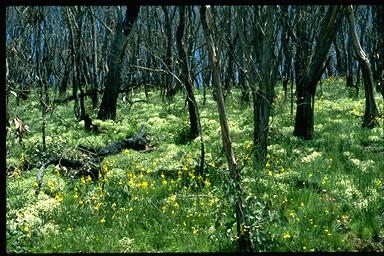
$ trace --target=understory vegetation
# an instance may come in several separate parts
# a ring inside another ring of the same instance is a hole
[[[187,107],[182,93],[176,95],[173,101],[162,101],[159,91],[151,91],[146,99],[144,91],[133,91],[125,102],[119,96],[116,121],[96,121],[97,110],[91,110],[91,101],[86,101],[87,111],[101,131],[99,134],[85,131],[83,121],[75,122],[72,103],[51,106],[51,111],[46,117],[46,151],[41,147],[41,115],[38,91],[33,91],[28,101],[21,101],[18,107],[11,95],[8,102],[10,116],[19,116],[31,131],[24,134],[22,147],[12,130],[7,133],[6,148],[7,183],[6,192],[6,243],[8,252],[227,252],[237,251],[236,234],[236,222],[225,155],[223,154],[217,106],[209,92],[204,106],[202,90],[195,90],[200,114],[205,148],[205,166],[203,175],[199,173],[201,141],[200,137],[188,142],[189,121]],[[250,231],[253,246],[256,251],[384,251],[384,139],[382,118],[378,127],[369,130],[361,127],[365,104],[363,92],[356,98],[346,89],[344,80],[328,78],[318,90],[315,103],[315,134],[313,140],[302,140],[293,136],[294,113],[290,114],[290,99],[285,99],[281,86],[277,86],[270,122],[267,162],[263,170],[253,169],[253,111],[251,105],[241,104],[240,90],[234,89],[226,98],[227,117],[236,159],[241,170],[245,204],[251,222]],[[152,149],[145,151],[126,150],[104,158],[99,177],[93,180],[91,176],[71,177],[71,170],[50,164],[45,170],[40,194],[35,196],[36,178],[40,166],[53,154],[74,159],[80,156],[78,146],[99,149],[110,143],[130,137],[138,131],[143,123],[151,141]],[[383,99],[377,96],[376,101],[380,112],[384,109]],[[32,162],[39,166],[26,168]]]

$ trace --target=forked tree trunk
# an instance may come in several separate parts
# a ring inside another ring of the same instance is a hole
[[[356,31],[354,14],[353,13],[353,7],[349,4],[346,9],[352,41],[354,48],[356,54],[362,69],[364,83],[366,104],[365,105],[365,112],[363,122],[363,127],[372,128],[379,125],[378,118],[379,115],[374,96],[374,84],[372,72],[368,59],[360,44]]]
[[[241,179],[232,147],[226,115],[220,75],[220,62],[217,48],[213,38],[213,20],[211,10],[209,6],[201,6],[201,19],[206,40],[208,50],[209,64],[213,73],[213,84],[217,99],[217,103],[219,115],[223,147],[225,151],[229,169],[232,179],[233,184],[235,184],[235,194],[236,192],[235,201],[236,215],[239,249],[243,252],[248,252],[252,251],[249,231],[247,228],[247,220],[242,198]]]
[[[314,113],[314,98],[316,90],[316,85],[325,69],[324,64],[328,54],[330,46],[336,34],[337,29],[342,17],[340,14],[341,6],[331,5],[328,10],[321,24],[320,32],[316,41],[316,45],[314,51],[302,77],[298,82],[297,91],[298,89],[297,100],[297,107],[294,131],[293,135],[307,139],[312,139],[314,128],[314,123],[313,119]]]

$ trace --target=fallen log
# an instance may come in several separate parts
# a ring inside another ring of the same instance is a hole
[[[142,125],[139,132],[133,136],[127,139],[110,144],[106,146],[98,151],[91,149],[83,150],[83,147],[80,148],[86,156],[83,160],[74,160],[56,156],[53,156],[47,161],[42,164],[36,177],[37,185],[35,192],[36,196],[40,193],[40,191],[42,184],[42,178],[43,178],[45,169],[51,164],[58,165],[61,167],[71,168],[77,171],[72,172],[72,176],[81,176],[90,175],[92,179],[96,179],[101,169],[101,164],[104,157],[108,155],[120,153],[124,149],[143,150],[147,150],[149,147],[149,143],[150,141],[147,136],[144,132],[144,125]],[[92,153],[97,151],[97,154]]]
[[[110,144],[106,146],[99,151],[97,155],[100,157],[103,157],[107,155],[120,153],[123,149],[125,149],[144,150],[148,147],[149,140],[144,132],[144,125],[142,125],[140,131],[136,134],[130,138]]]

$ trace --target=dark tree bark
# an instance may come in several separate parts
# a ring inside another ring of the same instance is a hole
[[[295,73],[295,79],[297,91],[296,92],[300,90],[300,86],[299,81],[302,80],[304,73],[306,61],[309,55],[310,46],[307,41],[309,41],[306,29],[306,23],[305,18],[306,7],[300,6],[296,9],[296,38],[295,36],[296,49],[294,65]]]
[[[352,43],[350,39],[351,38],[348,38],[347,45],[347,52],[345,53],[347,56],[347,67],[346,84],[347,88],[355,88],[356,91],[355,96],[358,97],[359,90],[360,76],[359,77],[360,70],[358,67],[357,72],[357,78],[356,83],[354,83],[353,76],[353,64],[352,51],[353,51],[352,47]]]
[[[272,6],[268,6],[265,15],[265,25],[263,29],[265,33],[262,38],[257,39],[262,43],[258,46],[255,46],[261,51],[257,54],[261,79],[260,84],[253,92],[254,118],[254,135],[255,157],[255,164],[256,168],[261,169],[265,164],[267,152],[267,142],[269,126],[269,120],[274,91],[275,78],[274,49],[274,35],[273,12],[274,10]]]
[[[190,134],[192,139],[196,138],[200,134],[201,128],[199,124],[199,119],[197,105],[194,95],[192,81],[188,65],[188,60],[185,46],[184,42],[185,20],[185,6],[179,6],[179,23],[177,29],[176,35],[177,47],[180,60],[180,63],[182,71],[181,80],[184,84],[186,90],[188,107],[189,114],[190,120]]]
[[[209,57],[209,61],[213,74],[213,85],[216,93],[218,110],[219,114],[222,139],[223,146],[226,154],[229,170],[235,185],[235,191],[236,195],[235,199],[236,217],[237,222],[238,242],[239,248],[241,252],[251,252],[252,248],[249,231],[247,228],[247,223],[245,211],[242,198],[241,179],[239,169],[238,169],[232,146],[231,140],[229,134],[229,129],[225,111],[224,99],[222,89],[221,82],[219,53],[213,38],[213,20],[211,10],[209,6],[201,6],[201,19],[205,36],[207,43]]]
[[[98,88],[98,71],[99,73],[98,64],[98,53],[97,34],[96,30],[97,28],[97,24],[96,24],[92,6],[88,7],[90,8],[91,15],[90,15],[92,27],[93,51],[93,58],[92,65],[93,63],[92,74],[92,108],[94,109],[97,107],[98,103],[98,92],[97,94]]]
[[[63,77],[60,83],[59,88],[59,94],[62,95],[66,92],[67,89],[70,76],[70,58],[69,58],[66,60],[65,61],[63,56],[62,59],[62,60],[64,64]]]
[[[377,85],[377,89],[381,94],[384,100],[384,6],[382,5],[380,6],[376,6],[374,9],[375,15],[375,19],[377,38],[375,56],[376,63],[377,69],[377,79],[378,81]]]
[[[298,82],[297,91],[298,89],[297,100],[297,108],[295,122],[294,135],[306,139],[311,139],[313,135],[314,127],[313,117],[314,113],[314,98],[316,90],[316,85],[325,69],[323,65],[326,59],[331,44],[336,34],[338,26],[340,23],[342,15],[340,16],[341,6],[333,5],[329,7],[327,12],[321,23],[320,31],[316,41],[316,45],[309,62],[302,77]]]
[[[354,48],[354,52],[356,53],[357,57],[362,68],[364,83],[366,104],[365,105],[365,112],[363,122],[363,127],[372,128],[379,125],[378,119],[379,115],[374,96],[374,84],[373,77],[369,61],[367,57],[360,44],[356,31],[354,14],[353,13],[353,7],[350,5],[346,7],[346,11],[349,24],[350,32],[350,36],[351,36]]]
[[[232,22],[228,22],[227,27],[227,37],[226,39],[229,46],[228,59],[228,64],[225,76],[224,87],[225,90],[227,95],[231,93],[231,90],[232,84],[234,80],[233,62],[233,57],[231,53],[229,52],[234,52],[237,36],[236,38],[237,33],[233,39],[232,37],[232,25],[231,27]],[[231,21],[232,19],[232,8],[230,5],[227,9],[228,20]]]
[[[284,56],[285,60],[284,62],[283,79],[283,83],[284,97],[286,100],[288,93],[288,81],[292,79],[290,75],[291,74],[292,64],[292,55],[291,34],[289,31],[288,9],[288,7],[284,5],[282,7],[281,5],[283,16],[283,25],[282,40],[282,49]]]
[[[119,16],[117,19],[113,41],[112,43],[108,61],[108,65],[109,71],[107,75],[105,85],[105,89],[102,100],[100,108],[98,114],[98,119],[104,120],[111,119],[115,119],[116,113],[116,109],[118,94],[120,86],[120,78],[124,54],[125,49],[127,45],[127,36],[132,29],[133,23],[137,18],[139,11],[139,6],[132,7],[127,5],[125,20],[122,19],[119,11]]]
[[[172,66],[172,25],[168,10],[170,8],[167,6],[162,6],[162,9],[164,13],[165,20],[166,38],[167,36],[166,53],[165,63],[167,67],[167,68],[171,70]],[[167,74],[166,79],[166,97],[171,98],[175,95],[176,91],[174,87],[173,78],[170,74]]]
[[[41,70],[41,64],[40,66],[41,60],[41,47],[40,47],[42,39],[41,34],[41,23],[43,22],[44,18],[42,13],[40,9],[36,17],[37,19],[36,23],[37,31],[35,45],[35,65],[36,69],[35,71],[38,77],[38,83],[40,88],[39,92],[42,118],[42,124],[41,128],[42,134],[42,143],[43,151],[47,150],[46,149],[46,133],[45,129],[46,123],[46,115],[47,107],[46,107],[48,102],[47,99],[47,86],[45,82],[44,84],[43,77]]]
[[[76,40],[75,36],[79,34],[77,33],[75,34],[74,26],[73,22],[77,22],[75,21],[70,17],[74,16],[68,6],[65,10],[65,17],[69,31],[69,46],[71,54],[72,66],[73,66],[72,83],[72,94],[75,100],[74,108],[74,112],[77,119],[80,120],[81,116],[77,94],[78,94],[79,82],[79,63],[77,62],[79,59],[79,54],[80,54],[76,47]],[[78,21],[82,20],[78,18],[77,21]],[[78,15],[77,10],[76,13]]]

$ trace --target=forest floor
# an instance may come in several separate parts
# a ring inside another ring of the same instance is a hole
[[[24,149],[20,146],[12,130],[7,133],[6,147],[7,182],[6,191],[6,244],[8,252],[223,252],[237,251],[235,220],[225,156],[222,152],[220,129],[216,103],[209,92],[204,106],[202,92],[195,90],[204,134],[206,168],[203,175],[198,175],[197,168],[200,162],[200,139],[185,142],[189,127],[187,107],[182,93],[176,95],[173,102],[162,102],[159,92],[151,92],[146,100],[144,92],[135,92],[129,96],[131,102],[125,102],[119,97],[116,121],[93,121],[103,131],[97,134],[84,131],[84,122],[75,122],[72,103],[55,106],[46,118],[46,154],[42,149],[41,125],[42,121],[38,92],[32,92],[29,99],[17,106],[12,94],[8,106],[11,117],[18,115],[30,129],[23,137]],[[252,107],[240,104],[240,92],[235,89],[226,99],[230,133],[236,158],[241,170],[247,214],[251,222],[250,232],[254,251],[384,251],[384,148],[383,119],[379,120],[382,126],[370,130],[361,128],[365,100],[363,94],[352,98],[343,80],[323,80],[322,93],[315,98],[315,134],[313,140],[305,141],[292,136],[294,117],[290,112],[290,100],[285,98],[280,86],[277,87],[269,131],[268,162],[263,170],[252,169],[252,150],[253,120]],[[89,177],[73,178],[65,174],[70,171],[50,164],[45,171],[40,194],[35,196],[37,167],[26,169],[27,162],[41,164],[54,153],[72,159],[80,156],[78,145],[99,149],[108,144],[131,136],[137,132],[143,123],[154,150],[146,151],[125,150],[119,154],[105,157],[102,164],[103,175],[96,179]],[[376,102],[379,110],[383,115],[384,103],[377,93]],[[87,101],[87,110],[93,119],[98,112],[90,109],[91,103]]]

